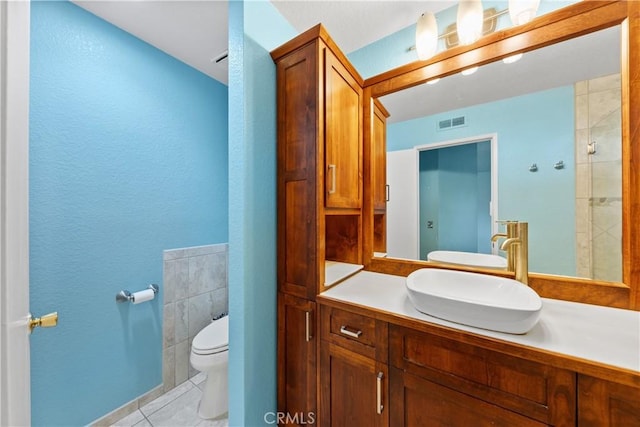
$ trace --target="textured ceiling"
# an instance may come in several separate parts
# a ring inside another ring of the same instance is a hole
[[[594,35],[575,45],[571,42],[529,53],[519,62],[509,65],[498,63],[483,67],[473,76],[449,76],[433,87],[421,86],[406,94],[385,97],[385,105],[392,113],[391,122],[508,97],[569,83],[619,68],[619,30],[612,30],[599,37]],[[227,60],[217,63],[213,60],[228,50],[228,2],[220,0],[180,0],[108,1],[85,0],[74,3],[227,85],[228,79]],[[297,31],[301,32],[321,22],[342,50],[349,53],[415,23],[419,15],[428,10],[436,12],[455,5],[457,1],[424,1],[296,0],[292,1],[270,0]]]
[[[130,33],[170,55],[225,84],[228,82],[228,72],[227,61],[216,62],[212,61],[226,51],[228,46],[228,1],[192,1],[188,0],[170,1],[114,1],[82,0],[74,3],[118,27]]]
[[[228,2],[224,0],[166,0],[122,1],[76,0],[74,3],[107,21],[227,85],[228,79],[227,60],[217,63],[213,60],[228,49]],[[415,23],[418,16],[427,10],[437,11],[456,3],[451,1],[367,1],[353,0],[333,1],[315,0],[271,1],[296,30],[301,32],[321,22],[325,25],[332,37],[344,51],[348,53],[390,34]]]

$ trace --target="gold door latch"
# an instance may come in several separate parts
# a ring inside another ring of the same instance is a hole
[[[58,312],[52,312],[41,317],[35,318],[30,314],[29,324],[30,332],[37,327],[41,327],[45,328],[54,327],[58,324]]]

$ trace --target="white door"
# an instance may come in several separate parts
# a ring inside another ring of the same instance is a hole
[[[28,158],[29,45],[30,6],[28,0],[14,1],[0,1],[0,363],[0,426],[30,426],[30,404],[29,309]]]
[[[418,195],[418,152],[414,149],[387,152],[387,183],[389,187],[389,200],[387,204],[387,256],[392,257],[412,259],[419,259],[419,239],[417,193]]]

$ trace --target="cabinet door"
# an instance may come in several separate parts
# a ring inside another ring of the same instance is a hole
[[[388,426],[388,412],[387,365],[323,340],[321,346],[321,375],[320,422],[321,426],[342,427],[352,427],[356,426],[379,427]]]
[[[547,425],[542,423],[457,391],[405,372],[399,369],[390,367],[390,392],[393,397],[390,410],[390,424],[394,426],[419,426],[423,427],[456,426],[468,426],[541,427]]]
[[[278,300],[278,411],[289,415],[288,420],[293,422],[315,418],[316,410],[316,342],[316,311],[314,302],[279,293]]]
[[[467,402],[480,412],[487,408],[487,420],[504,413],[507,420],[522,417],[532,422],[528,424],[510,424],[515,425],[550,425],[567,427],[576,425],[576,374],[570,371],[513,356],[432,334],[391,325],[389,329],[389,363],[410,375],[399,388],[422,390],[419,394],[408,394],[420,401],[434,396],[440,393],[432,390],[455,390],[450,400],[436,403],[441,414],[454,413],[461,407],[455,402]]]
[[[373,182],[372,187],[374,209],[378,211],[386,209],[387,193],[386,170],[386,117],[385,112],[377,102],[374,103],[372,126],[371,158],[372,178]]]
[[[311,43],[277,61],[278,120],[278,290],[304,298],[313,299],[317,293],[318,271],[317,197],[317,168],[323,165],[317,166],[317,134],[318,50],[317,43]]]
[[[326,195],[325,204],[326,208],[360,208],[362,201],[362,133],[361,115],[362,107],[362,89],[354,78],[329,50],[325,49],[325,169]]]
[[[640,426],[640,388],[636,388],[580,375],[578,381],[578,427],[607,427]]]

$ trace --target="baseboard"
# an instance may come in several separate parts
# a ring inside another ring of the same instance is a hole
[[[163,385],[161,384],[148,392],[114,410],[89,424],[92,427],[101,427],[110,426],[119,420],[125,417],[139,409],[146,404],[163,394]]]

